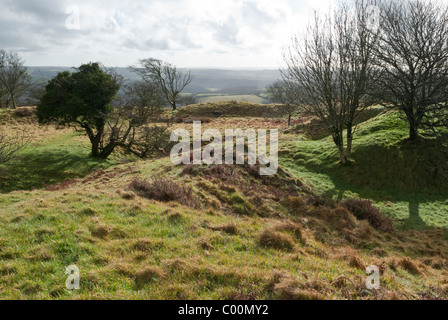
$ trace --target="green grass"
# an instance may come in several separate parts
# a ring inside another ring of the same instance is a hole
[[[380,209],[395,220],[401,220],[405,226],[419,228],[430,226],[448,227],[448,182],[443,173],[447,171],[446,160],[447,154],[435,140],[423,140],[415,144],[407,142],[408,130],[406,122],[396,113],[385,112],[380,115],[367,120],[359,125],[354,139],[353,156],[353,166],[340,166],[337,151],[330,136],[315,140],[302,136],[294,142],[284,142],[282,149],[281,162],[317,192],[339,199],[350,197],[358,197],[373,200]]]
[[[89,173],[95,170],[107,168],[113,164],[113,161],[105,161],[89,158],[90,146],[87,139],[82,139],[82,133],[66,133],[55,137],[49,137],[45,144],[29,145],[19,153],[18,158],[4,165],[0,172],[0,192],[9,192],[15,190],[30,190],[34,188],[41,188],[47,185],[59,183],[71,179],[84,177]]]
[[[30,125],[34,139],[18,159],[6,165],[1,177],[0,213],[0,299],[225,299],[246,298],[267,299],[369,299],[361,294],[365,289],[365,265],[384,263],[397,268],[388,268],[382,278],[382,290],[374,297],[385,299],[418,299],[420,291],[446,297],[448,285],[446,281],[448,249],[441,230],[404,231],[388,234],[373,229],[364,221],[359,221],[344,208],[314,205],[297,187],[295,177],[282,170],[277,177],[266,180],[250,175],[239,166],[230,174],[199,167],[197,173],[184,173],[182,166],[172,166],[168,158],[141,160],[124,164],[96,161],[88,157],[90,144],[84,135],[66,130],[59,131]],[[318,191],[340,199],[349,196],[370,197],[389,216],[407,219],[407,224],[415,227],[445,225],[447,203],[443,181],[432,182],[425,172],[441,161],[442,155],[419,144],[416,151],[405,143],[406,125],[396,115],[372,113],[359,127],[355,142],[354,167],[339,167],[335,149],[329,137],[321,137],[314,140],[295,134],[282,135],[281,162],[295,175]],[[188,208],[175,201],[166,203],[139,197],[129,189],[130,184],[135,178],[149,180],[157,175],[192,187],[204,206],[199,210]],[[250,118],[252,114],[259,116],[262,111],[276,111],[249,103],[219,103],[185,108],[185,112],[203,115],[218,110],[229,116],[245,113]],[[70,291],[65,288],[66,267],[73,264],[80,268],[81,291]],[[274,237],[273,242],[288,239],[287,251],[259,241],[266,230]],[[413,274],[398,264],[405,257],[410,257],[423,276]],[[42,188],[44,184],[58,183],[72,178],[84,178],[54,189]],[[406,162],[407,156],[417,153],[424,155],[423,159]],[[423,224],[407,218],[410,210]],[[362,266],[351,264],[353,259],[361,261]],[[347,279],[345,287],[337,284],[342,279]],[[298,229],[303,239],[294,238]],[[230,226],[233,232],[226,232],[224,226]],[[419,190],[413,183],[426,186]],[[91,174],[98,169],[105,170]]]
[[[165,158],[158,161],[134,163],[132,173],[119,173],[129,165],[122,165],[108,169],[106,175],[86,183],[77,183],[63,190],[51,191],[38,190],[14,192],[0,195],[0,298],[17,299],[231,299],[237,295],[254,296],[258,299],[277,299],[291,295],[304,298],[319,297],[329,299],[343,298],[346,293],[331,284],[342,275],[354,281],[365,276],[363,270],[350,266],[344,255],[346,248],[338,248],[315,241],[308,228],[302,232],[307,243],[293,240],[290,250],[267,248],[258,244],[257,237],[265,230],[279,225],[283,220],[280,216],[265,218],[243,215],[231,215],[210,209],[192,210],[174,203],[162,203],[141,198],[125,199],[119,195],[134,177],[148,178],[162,172],[174,178],[179,178],[180,169],[167,171]],[[412,291],[425,290],[441,278],[422,278],[398,268],[399,278],[389,273],[382,278],[387,295],[394,291],[399,292],[404,285]],[[65,267],[76,264],[80,270],[81,290],[70,291],[65,288]],[[230,221],[238,230],[233,234],[212,230],[210,226],[227,225]],[[356,254],[367,266],[377,259],[360,251]],[[361,285],[347,289],[353,299],[358,299]],[[241,202],[241,197],[231,193],[228,198],[237,203]],[[150,277],[141,277],[146,270]]]

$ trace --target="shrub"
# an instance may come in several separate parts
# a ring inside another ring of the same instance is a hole
[[[317,196],[313,196],[308,199],[308,204],[317,207],[326,207],[335,208],[336,206],[336,201],[331,198],[320,195],[315,195]]]
[[[199,121],[204,124],[206,123],[210,123],[214,120],[213,119],[206,117],[201,117],[197,120],[194,121]]]
[[[173,122],[177,124],[179,124],[184,123],[185,119],[186,118],[180,117],[175,117],[174,119],[173,117]]]
[[[139,196],[149,199],[165,202],[176,201],[184,205],[194,208],[200,208],[200,201],[195,195],[194,197],[192,188],[188,186],[182,186],[168,178],[154,178],[150,184],[147,180],[136,179],[130,184],[130,188],[136,191]]]
[[[36,109],[34,108],[20,107],[14,110],[14,115],[21,118],[30,117],[36,115]]]
[[[384,216],[378,209],[373,206],[371,201],[365,200],[351,199],[347,199],[341,204],[346,208],[359,220],[367,220],[370,225],[374,228],[386,232],[391,233],[395,231],[392,221],[390,218]]]
[[[192,164],[188,164],[183,167],[182,174],[187,175],[195,175],[193,176],[199,175],[200,171],[200,170],[199,166]]]

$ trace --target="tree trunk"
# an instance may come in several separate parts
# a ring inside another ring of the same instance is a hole
[[[407,114],[407,119],[410,127],[409,132],[409,140],[412,141],[416,141],[419,137],[419,126],[418,122],[416,118],[417,116],[410,110],[414,110],[412,108],[408,108],[408,110],[405,110],[406,116]]]
[[[334,142],[338,148],[339,152],[340,160],[342,164],[344,164],[348,161],[347,160],[344,148],[344,144],[343,135],[341,132],[338,132],[333,134],[333,138]]]
[[[346,156],[346,160],[349,162],[351,160],[352,152],[353,132],[353,125],[350,123],[348,123],[347,126],[347,141]]]
[[[100,158],[105,160],[112,154],[114,150],[117,145],[116,143],[109,143],[101,152],[98,156]]]
[[[419,136],[418,128],[415,124],[410,122],[410,126],[409,139],[410,141],[414,141],[418,140]]]
[[[99,130],[97,134],[96,135],[91,137],[92,148],[91,155],[93,157],[101,157],[100,154],[100,144],[103,131],[104,130]]]
[[[288,127],[292,126],[291,125],[291,120],[292,116],[293,115],[289,114],[288,121]]]
[[[92,142],[91,156],[94,157],[99,157],[99,141],[96,136],[95,138]]]
[[[14,95],[12,93],[11,97],[12,105],[12,109],[16,109],[17,105],[16,107],[16,103]]]
[[[345,164],[347,161],[346,155],[344,150],[343,146],[340,146],[339,149],[339,153],[340,159],[342,164]]]

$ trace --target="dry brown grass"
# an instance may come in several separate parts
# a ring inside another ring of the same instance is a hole
[[[49,191],[58,191],[67,189],[76,184],[81,180],[78,179],[70,179],[58,184],[48,185],[46,186],[46,190]]]
[[[113,231],[113,227],[102,224],[92,227],[91,232],[91,234],[95,237],[102,239],[104,239]]]
[[[135,273],[135,283],[137,287],[138,288],[142,288],[147,284],[153,281],[157,281],[161,280],[165,276],[165,272],[160,268],[156,266],[147,266],[140,270]]]
[[[367,266],[359,256],[356,250],[350,247],[345,247],[340,250],[340,253],[335,256],[339,260],[347,262],[348,265],[352,268],[353,268],[365,271],[366,267]]]
[[[214,227],[210,227],[211,230],[216,231],[221,231],[231,235],[234,235],[238,233],[238,228],[236,223],[235,222],[231,222],[231,223],[219,226]]]
[[[329,227],[338,231],[341,231],[345,229],[352,230],[356,225],[353,215],[346,209],[342,207],[338,206],[336,208],[332,208],[327,206],[321,206],[315,211],[318,217],[322,220],[328,223]]]
[[[383,232],[393,233],[395,230],[393,223],[391,219],[383,215],[378,209],[374,207],[371,201],[365,200],[351,199],[347,199],[341,204],[346,208],[359,220],[367,220],[372,227],[378,230],[385,231]]]
[[[296,223],[290,220],[286,220],[286,221],[281,222],[276,225],[273,226],[271,230],[276,231],[281,231],[279,232],[285,231],[292,234],[296,240],[302,243],[306,243],[306,242],[303,236],[302,230],[299,224]]]
[[[432,260],[431,266],[432,268],[437,270],[441,270],[447,267],[447,261],[446,259],[436,258]]]
[[[353,268],[355,268],[361,270],[365,270],[366,266],[365,265],[359,257],[355,255],[351,255],[349,259],[349,266]]]
[[[221,101],[223,102],[207,103],[203,103],[185,107],[178,111],[177,116],[186,117],[208,117],[221,119],[220,117],[232,118],[232,117],[249,119],[258,117],[269,118],[280,118],[284,117],[283,105],[276,104],[266,105],[247,102],[227,101]]]
[[[135,250],[142,252],[151,252],[154,246],[154,245],[152,241],[148,239],[139,239],[132,245],[132,249]]]
[[[275,272],[267,288],[272,291],[275,299],[282,300],[322,300],[325,298],[322,292],[325,285],[319,282],[311,281],[307,281],[304,283],[300,281],[296,278],[287,273]]]
[[[32,255],[28,257],[29,260],[37,262],[40,261],[50,261],[54,258],[54,254],[47,248],[39,248],[35,250],[34,251]]]
[[[401,258],[398,263],[400,267],[401,267],[405,270],[414,275],[422,275],[422,272],[416,262],[415,262],[409,258]]]
[[[392,257],[387,260],[387,261],[389,268],[395,271],[400,267],[401,268],[410,273],[414,275],[422,275],[423,273],[421,269],[419,267],[417,262],[407,257]]]
[[[272,229],[268,229],[261,232],[258,236],[256,240],[257,244],[263,247],[270,248],[278,249],[279,250],[292,251],[294,247],[295,243],[293,239],[288,235],[278,232],[272,230]]]
[[[193,189],[188,186],[181,185],[170,179],[166,178],[154,178],[151,183],[147,181],[136,178],[132,182],[129,187],[137,192],[138,195],[145,198],[165,202],[176,201],[184,205],[194,208],[200,208],[200,201],[193,193]]]
[[[306,205],[306,203],[302,197],[298,196],[289,196],[283,199],[282,200],[282,205],[283,205],[292,211],[297,212],[301,209]]]
[[[175,258],[173,259],[169,259],[163,262],[164,268],[168,269],[173,273],[178,273],[183,274],[187,272],[192,272],[196,269],[195,265],[193,265],[189,262],[184,259],[179,258]]]
[[[120,191],[120,195],[123,199],[127,200],[131,200],[135,199],[136,195],[134,192],[130,191]]]

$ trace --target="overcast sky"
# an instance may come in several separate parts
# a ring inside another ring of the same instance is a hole
[[[291,36],[306,24],[313,10],[326,10],[334,0],[130,0],[126,1],[120,0],[0,0],[0,49],[18,51],[29,66],[75,66],[92,61],[100,61],[108,66],[114,67],[134,65],[139,59],[153,57],[184,67],[257,68],[278,68],[282,63],[282,51],[290,42]],[[79,9],[79,26],[76,14]]]

